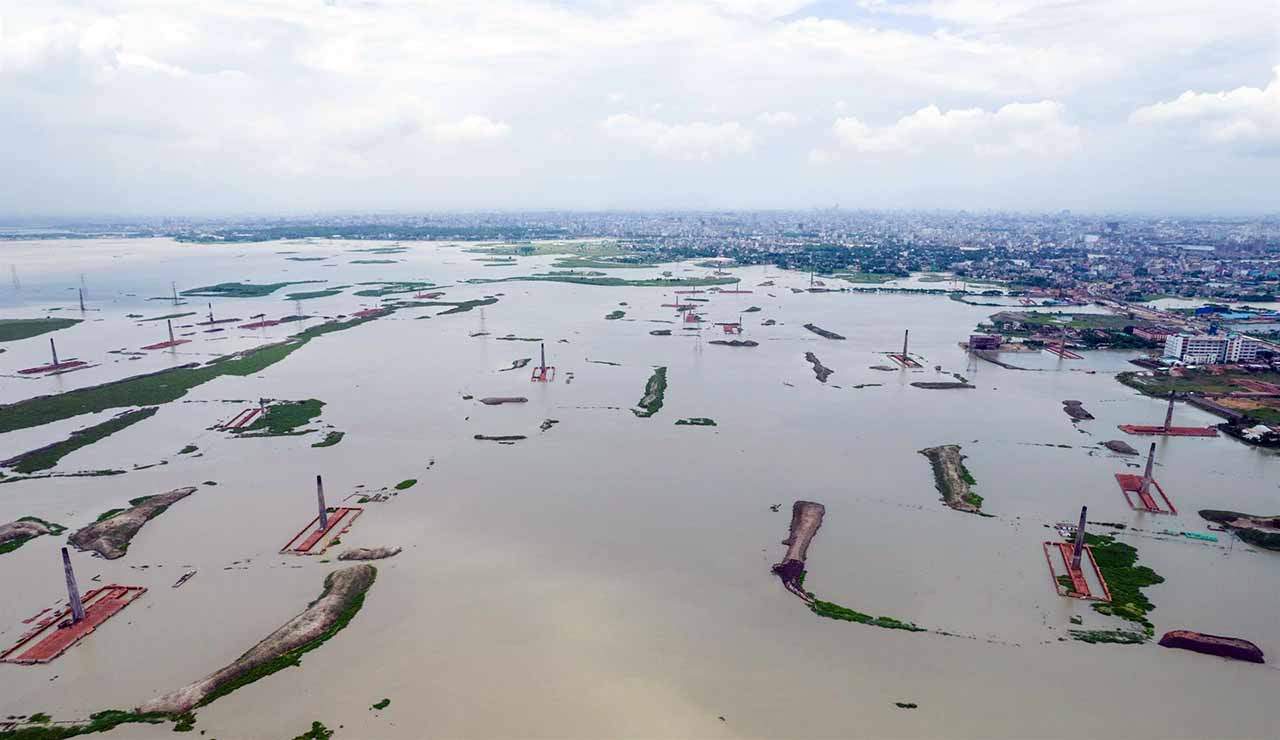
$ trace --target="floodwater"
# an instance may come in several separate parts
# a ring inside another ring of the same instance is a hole
[[[1159,423],[1164,407],[1112,380],[1133,353],[1092,353],[1081,362],[1028,353],[1003,358],[1030,371],[1007,370],[969,358],[957,344],[995,308],[968,306],[940,296],[794,292],[809,276],[766,268],[733,269],[751,295],[704,294],[705,331],[687,331],[676,321],[671,290],[521,282],[466,286],[458,281],[545,272],[551,257],[521,258],[515,266],[487,267],[456,246],[406,243],[403,255],[348,252],[378,244],[330,241],[216,245],[107,240],[5,244],[12,280],[0,288],[5,317],[80,316],[75,297],[84,273],[87,322],[54,334],[61,352],[99,365],[55,378],[17,379],[14,370],[45,361],[48,335],[2,345],[0,399],[6,402],[208,358],[285,337],[299,325],[195,335],[191,344],[135,360],[108,352],[162,341],[163,321],[140,324],[125,317],[208,309],[200,298],[183,308],[145,298],[224,281],[326,280],[333,285],[423,278],[447,287],[444,301],[501,294],[496,306],[440,317],[441,308],[411,309],[318,339],[255,377],[215,379],[141,423],[62,459],[58,472],[166,464],[112,477],[53,478],[0,485],[0,522],[31,514],[77,528],[133,497],[216,480],[147,525],[120,561],[73,556],[82,587],[111,582],[148,586],[148,594],[49,666],[0,665],[0,716],[44,711],[64,720],[136,705],[226,664],[314,599],[336,559],[283,557],[276,551],[314,515],[313,475],[323,473],[330,504],[413,477],[420,483],[384,503],[369,503],[339,547],[399,545],[350,627],[291,667],[199,709],[197,726],[211,737],[290,738],[320,720],[343,737],[1278,737],[1280,719],[1267,703],[1280,689],[1277,670],[1155,646],[1090,645],[1063,639],[1075,614],[1091,629],[1126,625],[1054,594],[1041,546],[1054,522],[1088,516],[1145,530],[1121,534],[1167,582],[1149,589],[1157,635],[1176,627],[1247,638],[1280,657],[1280,557],[1224,536],[1217,545],[1158,534],[1162,529],[1206,531],[1198,508],[1275,513],[1280,459],[1225,437],[1160,439],[1158,477],[1182,515],[1164,518],[1130,510],[1111,476],[1137,464],[1097,448],[1124,423]],[[827,518],[809,551],[807,587],[828,601],[954,634],[900,632],[816,617],[770,575],[796,499],[824,502]],[[0,558],[0,643],[16,640],[24,619],[64,597],[55,537],[41,537]],[[311,448],[321,435],[238,440],[208,428],[259,398],[325,400],[320,423],[347,433],[337,447]],[[963,514],[942,505],[921,447],[960,443],[992,519]],[[255,299],[212,299],[217,316],[294,313],[286,292],[324,287],[306,284]],[[109,412],[0,436],[4,457],[53,441]],[[498,340],[506,335],[543,338],[557,381],[534,385],[511,361],[537,355],[538,343]],[[650,419],[631,414],[655,365],[669,368],[665,407]],[[379,302],[344,294],[300,303],[307,314],[335,317]],[[925,371],[880,371],[907,328]],[[709,345],[739,315],[756,349]],[[953,371],[972,380],[975,390],[913,389],[911,381],[951,380]],[[1060,408],[1062,399],[1079,399],[1098,418],[1074,426]],[[125,725],[114,737],[171,737],[169,728]],[[528,396],[528,404],[487,407],[462,396]],[[803,356],[810,350],[836,373],[820,384]],[[1213,416],[1179,405],[1178,423],[1212,424]],[[512,446],[474,440],[473,434],[529,436]],[[674,426],[691,415],[715,418],[716,428]],[[809,321],[848,338],[824,340],[801,327]],[[610,270],[628,279],[657,276],[657,269]],[[706,275],[707,269],[669,264],[677,275]],[[169,587],[189,567],[199,573],[178,590]],[[282,250],[329,259],[290,262]],[[395,264],[350,265],[352,259],[395,259]]]

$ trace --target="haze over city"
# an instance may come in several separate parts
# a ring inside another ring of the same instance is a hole
[[[90,3],[6,3],[0,14],[0,169],[0,218],[433,211],[459,209],[942,208],[1241,215],[1275,212],[1280,158],[1280,5],[1254,0],[1142,0],[1138,2],[726,0],[706,2],[364,2],[293,0],[183,4],[150,0]]]

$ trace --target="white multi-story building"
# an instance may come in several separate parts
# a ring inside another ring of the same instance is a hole
[[[1199,335],[1177,334],[1166,337],[1164,356],[1190,364],[1203,364],[1249,362],[1255,361],[1259,353],[1268,347],[1264,342],[1242,335],[1233,333],[1225,335]]]

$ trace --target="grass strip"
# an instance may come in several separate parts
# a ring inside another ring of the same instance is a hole
[[[132,425],[153,416],[157,411],[157,407],[147,407],[122,413],[102,423],[74,431],[65,439],[21,454],[0,463],[4,467],[9,468],[19,473],[27,474],[55,467],[62,458],[75,451],[92,444]]]

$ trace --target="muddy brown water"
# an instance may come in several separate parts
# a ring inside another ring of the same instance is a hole
[[[445,301],[504,294],[485,310],[437,317],[444,307],[408,310],[314,342],[256,376],[213,380],[141,423],[64,458],[57,471],[170,463],[116,477],[51,479],[0,485],[0,522],[31,514],[74,528],[137,496],[217,480],[148,524],[118,562],[74,555],[82,587],[113,581],[148,586],[148,594],[50,666],[0,666],[0,716],[45,711],[61,719],[138,704],[225,665],[315,599],[333,562],[276,553],[314,514],[313,475],[323,473],[330,502],[415,477],[420,483],[384,503],[372,503],[341,542],[348,547],[398,546],[351,626],[293,667],[200,709],[198,727],[217,737],[290,738],[319,720],[346,737],[919,737],[923,736],[1276,737],[1280,721],[1265,701],[1280,689],[1277,670],[1148,645],[1129,647],[1060,642],[1076,613],[1090,629],[1123,625],[1053,593],[1040,543],[1088,504],[1091,518],[1149,530],[1123,536],[1167,582],[1149,589],[1157,633],[1176,628],[1243,637],[1280,659],[1278,556],[1221,535],[1217,545],[1153,534],[1163,529],[1204,531],[1200,507],[1266,513],[1277,509],[1280,460],[1225,437],[1159,439],[1157,475],[1183,516],[1159,517],[1130,510],[1111,476],[1134,469],[1097,444],[1119,436],[1118,423],[1160,423],[1164,408],[1112,380],[1133,353],[1091,353],[1081,362],[1025,353],[1016,362],[1045,372],[1018,372],[971,360],[957,345],[992,308],[966,306],[939,296],[806,293],[808,275],[751,267],[732,271],[746,285],[775,280],[774,294],[705,295],[707,321],[733,321],[749,305],[743,337],[760,342],[750,353],[707,345],[707,331],[652,337],[650,320],[673,320],[670,290],[519,282],[448,287]],[[90,370],[33,381],[11,373],[45,359],[46,336],[3,345],[0,399],[6,402],[217,356],[297,332],[297,324],[196,336],[191,344],[133,361],[106,351],[158,342],[164,322],[138,324],[124,316],[204,309],[205,298],[179,308],[144,297],[221,281],[327,279],[334,285],[421,278],[441,284],[546,271],[553,258],[520,258],[514,266],[484,267],[453,246],[414,243],[396,266],[287,261],[277,250],[344,257],[368,241],[179,246],[164,239],[5,244],[22,286],[0,285],[4,316],[71,315],[82,271],[89,288],[87,322],[55,334],[60,353],[100,363]],[[822,502],[827,516],[808,553],[807,588],[840,605],[964,635],[913,634],[818,618],[768,573],[783,553],[790,506],[797,498]],[[16,640],[23,619],[63,598],[56,537],[40,537],[0,559],[0,642]],[[322,435],[237,440],[207,428],[261,397],[326,401],[319,423],[347,432],[337,447],[311,449]],[[954,512],[940,502],[922,447],[960,443],[990,519]],[[544,338],[558,382],[531,385],[525,372],[498,372],[513,359],[505,334]],[[106,412],[0,436],[0,459],[57,439]],[[286,291],[258,299],[212,299],[217,315],[293,314]],[[669,368],[664,409],[649,419],[630,414],[656,364]],[[878,372],[906,329],[927,370]],[[333,316],[378,304],[345,294],[301,302],[304,313]],[[933,366],[969,377],[975,390],[938,393],[909,383],[952,380]],[[687,264],[616,271],[628,278],[708,274]],[[1097,419],[1073,425],[1061,410],[1062,398],[1081,399]],[[807,350],[838,371],[836,384],[814,383]],[[462,396],[527,396],[526,404],[482,407]],[[168,727],[125,726],[117,737],[171,737]],[[1179,404],[1178,423],[1213,424],[1209,414]],[[675,428],[675,419],[714,417],[715,429]],[[529,436],[511,446],[473,440],[474,434]],[[809,321],[849,338],[831,343],[802,328]],[[601,318],[622,300],[633,323]],[[169,586],[189,567],[200,572],[179,590]],[[199,456],[176,454],[187,442],[199,445]],[[385,696],[393,703],[381,713],[367,708]]]

